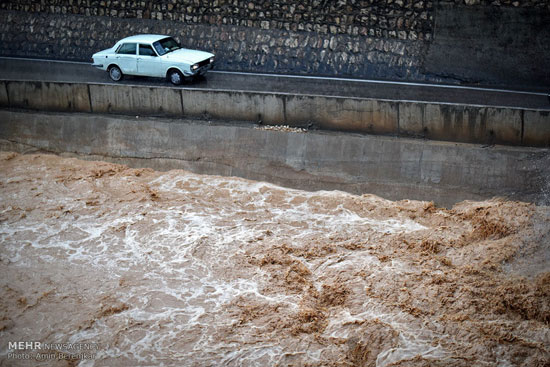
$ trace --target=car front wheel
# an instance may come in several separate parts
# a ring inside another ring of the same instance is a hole
[[[183,75],[177,70],[171,70],[168,75],[168,77],[171,83],[175,85],[181,85],[184,79]]]
[[[109,69],[109,75],[112,80],[116,82],[120,81],[122,79],[123,75],[119,67],[115,66],[111,66]]]

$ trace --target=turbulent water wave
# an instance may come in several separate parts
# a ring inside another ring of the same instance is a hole
[[[305,192],[242,179],[199,175],[183,171],[158,172],[99,162],[90,162],[47,155],[0,154],[0,196],[1,287],[0,356],[2,365],[67,365],[64,360],[28,361],[9,359],[9,341],[34,340],[50,343],[97,343],[103,346],[90,359],[78,358],[69,362],[81,366],[141,365],[352,366],[397,366],[544,365],[550,362],[550,275],[547,262],[532,268],[529,254],[548,254],[549,208],[502,200],[459,203],[451,211],[435,207],[432,203],[413,201],[391,202],[372,195],[356,196],[340,192]]]

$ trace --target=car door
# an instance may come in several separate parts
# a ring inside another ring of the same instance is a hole
[[[116,62],[124,74],[137,74],[137,43],[123,43],[118,49],[116,53]]]
[[[150,76],[163,77],[162,65],[161,61],[153,49],[151,45],[143,44],[139,44],[138,50],[137,65],[137,71],[139,75]]]

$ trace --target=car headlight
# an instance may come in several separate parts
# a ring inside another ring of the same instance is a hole
[[[195,65],[192,65],[191,69],[193,70],[197,70],[199,67],[199,65],[197,64],[193,64]]]
[[[213,63],[215,59],[214,57],[211,57],[209,61],[211,62],[209,63]]]

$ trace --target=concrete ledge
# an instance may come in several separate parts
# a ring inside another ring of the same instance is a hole
[[[0,107],[9,107],[9,102],[6,82],[2,81],[0,81]]]
[[[524,145],[535,146],[550,146],[550,111],[524,111],[524,128],[523,141]]]
[[[522,110],[518,109],[437,104],[408,103],[402,102],[399,106],[399,134],[405,136],[411,136],[439,140],[488,144],[524,145],[522,141]]]
[[[425,114],[426,104],[409,102],[399,102],[399,116],[398,125],[399,133],[404,136],[425,137],[427,128],[425,125]]]
[[[388,134],[393,134],[397,133],[398,119],[397,103],[374,100],[318,96],[286,96],[285,121],[292,126],[313,124],[323,129],[369,133]]]
[[[112,113],[132,115],[150,115],[181,116],[183,113],[180,91],[176,89],[157,87],[141,87],[121,85],[105,85],[89,84],[92,109],[93,113]]]
[[[274,93],[136,86],[129,85],[3,81],[0,85],[0,106],[7,107],[51,111],[110,113],[133,116],[204,117],[211,119],[257,122],[261,121],[265,124],[287,124],[293,126],[311,126],[325,130],[329,130],[414,137],[436,140],[492,145],[496,144],[550,147],[550,111],[511,108],[380,100],[341,97],[294,95]]]
[[[58,111],[83,112],[91,112],[90,103],[90,98],[87,84],[67,83],[41,82],[30,82],[10,81],[6,83],[9,102],[10,107],[35,109],[35,110]]]
[[[423,125],[426,137],[430,139],[488,144],[499,144],[522,145],[521,136],[522,127],[521,114],[521,110],[466,106],[425,104],[424,117]]]
[[[240,176],[308,190],[337,189],[359,194],[372,193],[390,199],[408,199],[433,200],[438,204],[448,206],[465,199],[478,200],[498,196],[544,204],[550,204],[550,198],[546,193],[550,171],[550,153],[548,149],[498,146],[484,148],[478,145],[428,141],[404,138],[331,132],[315,132],[299,133],[259,129],[251,124],[217,124],[196,120],[132,117],[90,114],[23,112],[0,110],[0,149],[22,151],[47,151],[57,153],[68,153],[137,166],[159,169],[186,169],[200,173]]]
[[[183,108],[185,116],[190,116],[194,117],[207,116],[216,119],[237,120],[257,122],[261,119],[264,123],[271,124],[281,124],[285,121],[284,110],[284,100],[280,95],[265,93],[255,93],[232,91],[206,91],[182,89],[181,91]]]

